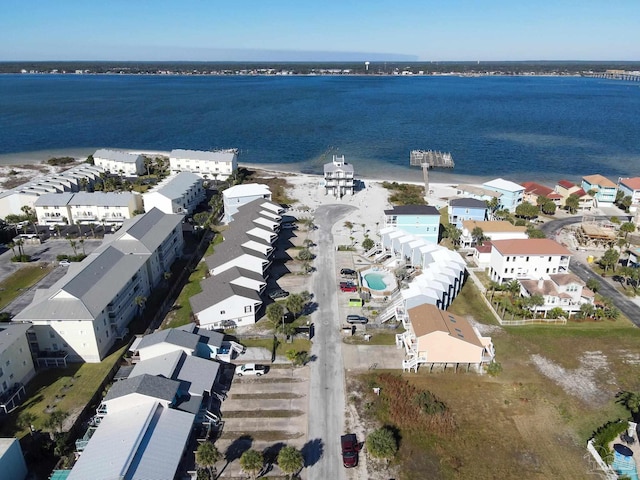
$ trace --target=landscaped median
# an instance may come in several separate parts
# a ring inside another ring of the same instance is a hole
[[[43,264],[30,264],[22,267],[10,275],[0,283],[0,311],[8,305],[26,290],[34,285],[47,275],[53,268],[51,265],[47,266]]]

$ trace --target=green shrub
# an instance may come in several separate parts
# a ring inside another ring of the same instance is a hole
[[[499,362],[493,361],[486,367],[487,373],[491,376],[495,376],[499,375],[502,371],[503,370],[502,366]]]
[[[31,256],[29,255],[24,254],[22,255],[17,255],[12,257],[11,260],[11,261],[15,263],[18,262],[28,262],[31,260]]]
[[[628,427],[628,423],[619,419],[618,420],[609,422],[598,428],[595,432],[593,438],[593,446],[607,464],[611,463],[613,459],[613,452],[609,449],[609,445],[617,436],[626,431]]]

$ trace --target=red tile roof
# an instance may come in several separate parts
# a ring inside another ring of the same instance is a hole
[[[508,240],[492,240],[493,247],[503,255],[571,255],[570,251],[555,241],[550,239],[512,239]]]
[[[632,190],[640,190],[640,177],[634,177],[630,178],[622,178],[619,180],[620,184],[621,184]]]
[[[563,187],[567,189],[569,189],[576,186],[574,183],[567,180],[561,180],[557,182],[558,185]]]
[[[488,241],[484,241],[482,245],[476,245],[475,248],[479,253],[490,253],[490,252],[492,248],[492,242]]]
[[[547,197],[554,192],[553,189],[537,183],[535,182],[525,182],[521,185],[525,187],[525,192],[531,194],[535,194],[535,195]]]

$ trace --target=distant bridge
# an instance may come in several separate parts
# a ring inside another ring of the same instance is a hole
[[[585,76],[597,78],[611,79],[615,80],[632,81],[640,82],[640,72],[633,71],[632,72],[609,70],[605,72],[596,73],[592,73]]]

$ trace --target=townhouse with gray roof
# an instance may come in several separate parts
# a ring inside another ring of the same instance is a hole
[[[67,225],[84,224],[121,225],[124,220],[131,218],[142,209],[142,198],[139,194],[131,192],[80,192],[76,193],[56,193],[44,194],[36,200],[34,206],[39,225]]]
[[[172,264],[182,253],[184,241],[182,235],[182,216],[165,214],[155,209],[125,221],[120,229],[113,235],[108,237],[99,248],[81,262],[72,264],[65,275],[48,289],[38,289],[30,305],[14,317],[15,321],[32,323],[37,345],[37,355],[45,356],[65,351],[70,362],[100,362],[109,352],[116,340],[124,337],[128,333],[127,326],[132,319],[141,312],[152,290],[163,278],[163,273],[169,271]]]
[[[61,173],[56,173],[36,178],[14,188],[0,193],[0,217],[3,218],[10,214],[19,215],[23,214],[22,208],[26,206],[33,208],[36,201],[40,196],[49,193],[78,192],[85,186],[89,188],[99,179],[104,170],[99,167],[87,164],[80,164]]]
[[[197,206],[206,199],[206,192],[203,186],[203,179],[198,175],[188,172],[182,172],[175,175],[168,177],[163,180],[152,189],[143,194],[144,209],[147,211],[156,208],[165,213],[191,214],[196,210]]]
[[[200,326],[212,329],[250,325],[256,322],[258,312],[263,303],[260,294],[267,282],[257,282],[249,277],[259,277],[255,272],[247,272],[243,269],[234,267],[217,275],[209,277],[201,282],[202,292],[189,299],[194,314]]]
[[[173,149],[170,154],[170,168],[172,172],[190,172],[198,175],[205,179],[217,181],[223,181],[228,179],[238,167],[237,161],[238,157],[238,149],[227,149],[211,151],[202,151],[178,149]]]
[[[117,174],[125,176],[136,176],[145,173],[144,160],[142,155],[115,150],[103,149],[99,149],[93,154],[94,164],[113,174]]]
[[[185,456],[193,455],[187,449],[193,437],[204,431],[205,439],[213,425],[220,421],[217,401],[220,397],[219,388],[220,363],[209,359],[212,348],[224,347],[223,334],[202,329],[192,323],[175,329],[162,330],[136,339],[129,351],[135,351],[139,360],[125,377],[112,385],[97,411],[97,419],[75,445],[80,457],[69,474],[70,479],[127,478],[175,478],[185,474]]]
[[[256,200],[271,200],[271,192],[268,185],[253,183],[243,184],[233,186],[227,189],[222,192],[223,198],[223,203],[224,215],[223,219],[225,223],[229,223],[238,211],[240,207]]]
[[[0,411],[8,413],[18,406],[22,399],[26,397],[24,386],[36,375],[27,335],[30,325],[17,323],[0,323]]]

